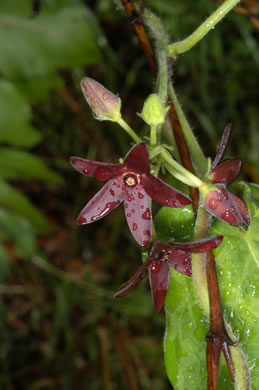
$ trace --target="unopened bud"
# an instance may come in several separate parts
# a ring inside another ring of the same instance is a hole
[[[156,94],[150,94],[146,100],[145,99],[144,106],[142,112],[142,113],[138,115],[150,126],[157,126],[163,124],[166,115],[168,111],[169,107],[165,109],[162,105],[161,101],[158,95]]]
[[[98,82],[90,78],[86,77],[81,80],[81,87],[85,98],[90,107],[91,108],[96,119],[101,121],[106,120],[117,121],[121,117],[120,110],[121,106],[121,102],[119,98],[103,86]]]

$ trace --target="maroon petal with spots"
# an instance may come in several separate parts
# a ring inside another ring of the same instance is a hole
[[[121,182],[115,179],[112,179],[102,187],[100,191],[93,197],[83,209],[79,215],[77,222],[79,224],[88,224],[96,221],[102,218],[112,211],[115,208],[123,201],[124,193],[121,188]]]
[[[239,209],[237,204],[232,196],[230,192],[228,192],[225,188],[217,186],[221,190],[219,191],[213,190],[208,192],[205,198],[205,202],[204,206],[207,211],[211,214],[220,219],[234,226],[241,226],[245,222]]]
[[[132,276],[130,280],[123,285],[114,295],[115,298],[120,297],[125,295],[129,292],[136,288],[144,278],[150,265],[152,262],[152,258],[149,257],[139,268],[137,272]]]
[[[219,235],[210,237],[201,240],[190,242],[175,242],[170,245],[173,247],[173,250],[177,249],[178,250],[189,251],[195,253],[206,252],[211,250],[219,246],[223,240],[223,236],[222,235]]]
[[[236,203],[243,218],[246,224],[250,224],[251,220],[250,221],[250,216],[246,206],[244,203],[241,199],[231,192],[230,193],[232,197]]]
[[[168,264],[176,270],[181,273],[187,276],[191,276],[192,275],[191,266],[191,252],[187,252],[186,250],[174,249],[176,250],[172,250],[169,256],[168,260]]]
[[[167,262],[159,262],[155,260],[153,260],[149,268],[149,278],[152,296],[154,306],[156,311],[160,311],[164,303],[165,298],[167,293],[169,281],[169,267]]]
[[[154,200],[163,205],[170,207],[178,208],[182,207],[191,203],[190,198],[165,183],[158,178],[155,177],[150,174],[142,174],[142,180],[143,186],[145,190],[150,196]]]
[[[136,170],[143,173],[149,173],[150,171],[149,155],[148,152],[146,145],[143,143],[139,143],[131,148],[124,160],[124,164],[129,168]]]
[[[98,180],[100,181],[104,181],[116,176],[117,175],[123,170],[123,166],[118,164],[114,164],[98,162],[85,159],[77,157],[71,157],[70,159],[71,163],[75,169],[87,176],[93,177]]]
[[[151,202],[149,197],[146,193],[142,185],[138,185],[133,188],[127,188],[127,193],[125,194],[124,201],[125,217],[126,215],[127,222],[132,234],[137,242],[144,247],[148,247],[150,243],[151,239],[152,220],[151,211]]]
[[[232,127],[232,123],[228,124],[224,130],[222,138],[218,149],[217,154],[212,164],[212,170],[216,167],[222,158],[223,156],[228,143],[229,138],[231,133]]]
[[[227,185],[231,183],[237,176],[239,174],[242,163],[240,159],[236,158],[229,158],[219,164],[213,169],[212,174],[212,182],[215,183],[221,183]]]

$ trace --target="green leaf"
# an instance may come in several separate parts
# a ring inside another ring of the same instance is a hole
[[[0,179],[0,205],[13,211],[24,217],[28,218],[28,219],[39,231],[44,232],[48,231],[48,224],[47,222],[40,212],[31,202],[27,197],[17,190],[12,187],[4,181]]]
[[[78,6],[73,6],[52,13],[42,14],[32,19],[8,13],[1,13],[0,18],[0,71],[5,77],[25,87],[26,80],[33,80],[35,85],[35,90],[37,95],[38,82],[43,89],[46,80],[53,80],[56,87],[57,79],[53,76],[57,68],[61,68],[84,65],[94,65],[101,61],[101,55],[97,43],[97,37],[95,37],[93,31],[95,19],[91,12],[86,7]],[[32,102],[36,97],[27,95]],[[50,87],[48,81],[46,88]],[[12,43],[10,46],[10,39]]]
[[[0,150],[0,177],[4,178],[13,179],[38,179],[52,182],[62,184],[63,180],[60,175],[51,170],[45,165],[41,159],[34,155],[28,152],[22,150],[18,150],[6,147],[2,147]]]
[[[216,220],[211,230],[211,235],[224,234],[224,239],[221,245],[214,251],[217,267],[222,304],[225,318],[231,326],[233,331],[244,351],[251,368],[251,380],[255,390],[259,387],[259,342],[258,327],[259,305],[259,240],[258,236],[259,226],[259,210],[253,200],[250,187],[244,183],[239,185],[243,188],[245,201],[248,206],[252,221],[248,230],[231,226],[221,221]],[[206,346],[205,337],[208,330],[208,322],[205,318],[198,303],[191,278],[184,276],[171,269],[170,284],[165,304],[167,319],[167,325],[165,339],[165,357],[167,372],[171,383],[178,389],[184,390],[200,388],[206,388],[207,375],[206,364]],[[226,390],[233,388],[223,357],[220,362],[219,389]]]
[[[0,142],[5,142],[17,146],[31,147],[37,144],[42,138],[39,132],[30,126],[31,114],[31,109],[29,105],[12,83],[7,80],[0,80]]]
[[[251,380],[254,389],[259,388],[259,340],[258,327],[259,305],[259,210],[254,200],[250,186],[244,182],[239,184],[243,191],[243,195],[251,217],[251,223],[248,230],[241,228],[236,228],[218,221],[213,226],[210,234],[223,234],[224,238],[223,242],[215,251],[220,287],[224,310],[226,319],[230,324],[242,347],[251,368]]]
[[[177,241],[191,241],[193,237],[194,222],[195,222],[192,205],[181,208],[177,209],[178,208],[163,207],[160,209],[155,218],[155,226],[157,234],[160,240],[164,241],[168,241],[172,240]]]
[[[4,241],[7,240],[13,242],[16,253],[20,258],[24,259],[28,258],[34,254],[36,249],[35,240],[35,233],[31,225],[27,220],[4,209],[0,208],[0,240]]]

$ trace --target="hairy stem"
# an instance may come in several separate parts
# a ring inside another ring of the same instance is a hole
[[[218,367],[213,360],[217,353],[215,347],[222,349],[228,344],[231,355],[229,359],[226,359],[230,373],[235,382],[235,390],[250,390],[250,385],[248,367],[245,357],[242,351],[236,341],[233,342],[234,337],[232,333],[230,325],[224,321],[221,309],[219,291],[216,273],[215,262],[212,253],[208,253],[208,255],[200,254],[192,254],[192,269],[193,281],[198,298],[206,315],[210,320],[210,329],[207,340],[208,342],[207,359],[208,367],[208,389],[215,390],[217,385]],[[208,236],[210,225],[210,216],[203,208],[199,207],[194,234],[194,238],[198,240]],[[235,378],[233,378],[233,365],[234,367]],[[214,348],[215,354],[212,353]]]
[[[194,46],[212,29],[214,29],[215,25],[225,17],[232,9],[234,7],[238,4],[240,0],[225,0],[218,8],[218,9],[211,14],[196,30],[185,39],[181,41],[173,43],[168,46],[168,55],[174,58],[179,54],[183,53],[189,50]]]
[[[136,143],[141,143],[142,141],[141,139],[135,132],[127,123],[123,118],[119,118],[117,122],[128,134]]]
[[[196,188],[201,186],[203,183],[198,177],[193,174],[183,167],[172,158],[170,154],[166,149],[162,148],[161,153],[161,155],[167,166],[169,166],[173,169],[168,170],[175,176],[177,175],[177,178],[186,184]]]
[[[196,167],[196,171],[199,172],[202,176],[206,174],[207,170],[207,161],[190,127],[185,116],[178,100],[172,84],[169,84],[169,95],[172,102],[176,111],[179,122],[181,126],[184,137],[188,147],[189,152],[194,163]]]

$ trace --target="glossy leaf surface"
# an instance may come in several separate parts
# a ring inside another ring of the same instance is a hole
[[[244,199],[248,207],[251,218],[251,224],[248,229],[234,227],[217,220],[212,227],[211,235],[224,234],[224,239],[221,245],[213,251],[215,255],[224,314],[226,319],[230,324],[247,357],[251,371],[252,389],[259,389],[259,340],[258,335],[259,297],[259,241],[258,237],[259,225],[259,210],[251,197],[251,190],[247,184],[241,184],[244,191]],[[176,389],[191,389],[206,388],[207,373],[206,366],[206,346],[205,337],[208,330],[208,321],[204,316],[197,301],[196,296],[191,279],[171,270],[169,288],[165,302],[167,325],[164,347],[167,372],[170,380]],[[220,390],[229,390],[233,387],[224,361],[221,357],[220,365],[219,386]],[[161,211],[160,216],[156,221],[157,231],[159,227],[158,222],[162,223]],[[184,224],[183,218],[179,223]],[[165,235],[159,238],[166,239]],[[169,233],[167,239],[171,238]],[[166,216],[164,211],[165,221]]]

